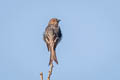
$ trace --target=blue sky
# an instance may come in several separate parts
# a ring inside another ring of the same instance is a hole
[[[53,80],[120,80],[120,9],[119,0],[1,0],[0,3],[0,80],[40,80],[39,72],[44,72],[44,80],[47,78],[49,68],[48,64],[49,60],[49,54],[47,50],[46,46],[43,40],[43,34],[44,30],[48,23],[49,19],[55,17],[61,19],[60,25],[63,35],[62,41],[60,43],[57,47],[57,51],[56,51],[59,63],[59,65],[54,64],[53,74],[51,78]]]

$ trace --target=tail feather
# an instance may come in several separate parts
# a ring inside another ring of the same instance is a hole
[[[50,54],[50,58],[49,65],[51,65],[53,61],[55,61],[57,65],[58,63],[55,50],[52,48],[51,47]]]

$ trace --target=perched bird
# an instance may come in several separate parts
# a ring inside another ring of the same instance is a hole
[[[43,36],[44,38],[44,40],[47,46],[48,50],[49,52],[50,50],[50,58],[49,65],[51,65],[54,60],[58,65],[58,63],[56,55],[56,51],[55,50],[57,45],[60,41],[62,36],[61,30],[58,24],[59,24],[60,20],[56,18],[54,18],[50,19],[50,20],[47,27],[46,28]]]

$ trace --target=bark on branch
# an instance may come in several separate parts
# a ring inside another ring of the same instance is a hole
[[[50,67],[50,69],[48,73],[48,77],[47,80],[50,80],[51,74],[52,76],[53,64],[51,64]]]
[[[47,80],[50,80],[50,78],[52,74],[53,68],[53,64],[51,64],[50,67],[50,69],[48,73],[48,77]],[[43,72],[40,72],[40,76],[41,80],[43,80]]]
[[[40,76],[41,80],[43,80],[43,72],[40,72]]]

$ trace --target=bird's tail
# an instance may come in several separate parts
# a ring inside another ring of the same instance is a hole
[[[57,57],[56,58],[56,53],[53,47],[51,47],[50,52],[50,58],[49,65],[51,65],[53,61],[57,62],[55,63],[58,64]]]

